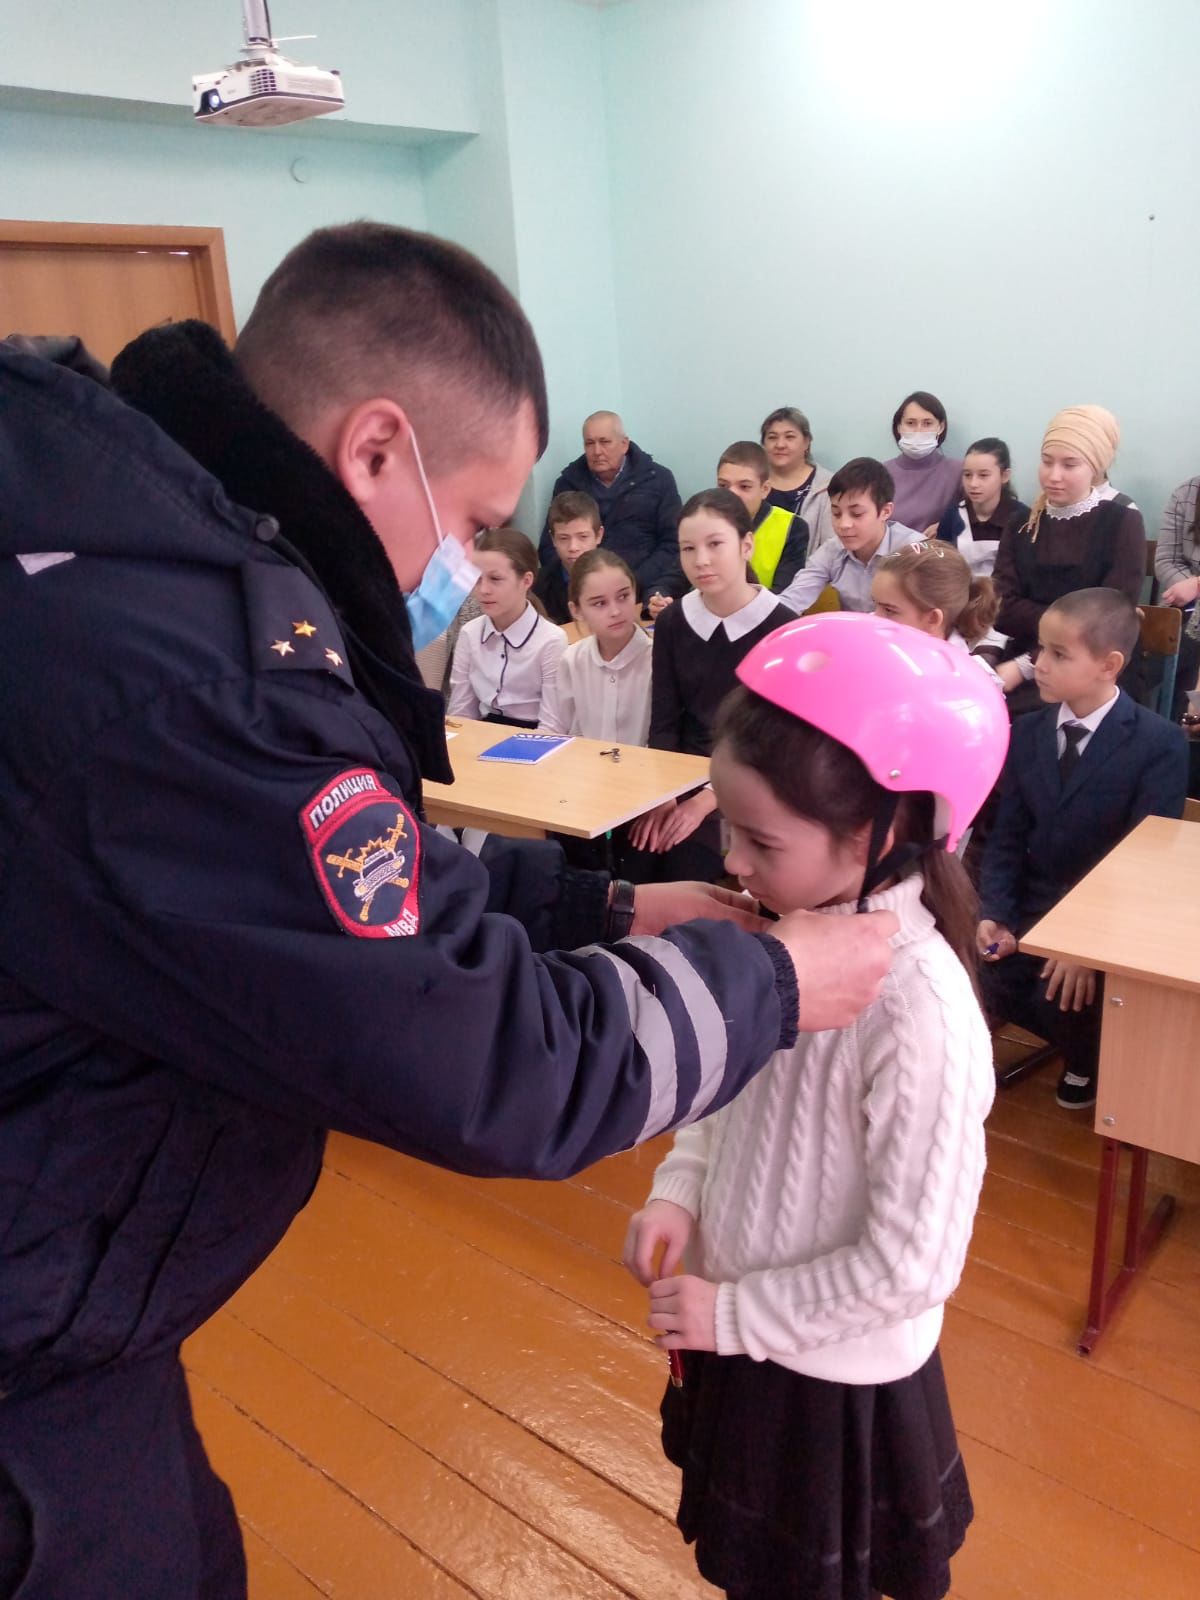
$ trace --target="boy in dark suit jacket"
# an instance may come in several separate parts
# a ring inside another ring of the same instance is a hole
[[[1059,1048],[1065,1062],[1057,1093],[1058,1104],[1078,1109],[1095,1103],[1103,984],[1092,969],[1018,953],[1018,940],[1147,815],[1181,816],[1186,792],[1188,751],[1181,729],[1135,703],[1116,682],[1139,637],[1137,609],[1124,593],[1103,587],[1072,592],[1051,605],[1042,615],[1035,678],[1046,708],[1016,722],[1003,776],[998,814],[984,849],[981,873],[981,918],[978,935],[985,1005],[992,1022],[1012,1021],[1031,1030]]]

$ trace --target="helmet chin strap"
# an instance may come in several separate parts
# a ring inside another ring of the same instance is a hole
[[[857,905],[857,913],[867,912],[869,896],[883,883],[890,879],[903,877],[915,862],[932,850],[945,847],[949,835],[923,843],[911,842],[893,845],[891,849],[883,853],[884,844],[895,819],[899,798],[896,793],[885,791],[880,800],[872,823],[865,873]]]

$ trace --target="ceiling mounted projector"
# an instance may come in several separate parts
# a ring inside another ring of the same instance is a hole
[[[225,123],[256,127],[277,126],[344,109],[345,99],[339,72],[301,65],[277,53],[277,41],[272,37],[266,0],[242,0],[243,24],[245,42],[240,61],[217,72],[193,76],[193,118],[200,123]],[[312,34],[294,38],[313,38]]]

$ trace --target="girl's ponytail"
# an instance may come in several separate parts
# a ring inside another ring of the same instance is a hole
[[[971,579],[967,602],[959,614],[955,625],[968,647],[972,647],[985,637],[993,626],[999,607],[999,600],[990,577],[979,577]]]

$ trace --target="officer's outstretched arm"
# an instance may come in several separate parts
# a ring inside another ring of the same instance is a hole
[[[50,1004],[122,1042],[287,1117],[364,1136],[448,1166],[478,1173],[556,1177],[723,1105],[795,1031],[795,977],[783,948],[724,923],[693,923],[661,937],[539,957],[517,920],[487,912],[488,877],[477,859],[415,821],[403,795],[404,747],[339,684],[283,674],[250,684],[241,677],[166,694],[103,735],[26,820],[4,892],[0,965]]]

